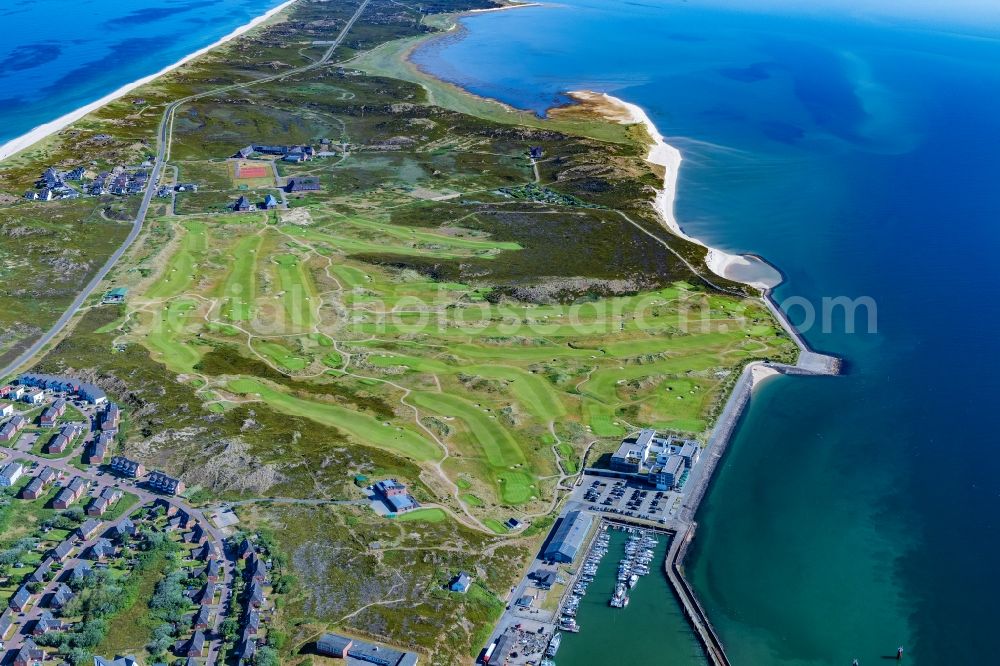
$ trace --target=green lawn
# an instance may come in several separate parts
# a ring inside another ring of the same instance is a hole
[[[396,520],[406,522],[413,521],[439,522],[446,519],[447,515],[445,511],[439,508],[434,507],[432,508],[425,508],[413,510],[396,516]]]

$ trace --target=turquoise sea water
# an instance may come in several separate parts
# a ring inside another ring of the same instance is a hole
[[[702,509],[688,572],[736,664],[824,665],[875,664],[905,645],[907,664],[993,664],[1000,554],[1000,454],[993,422],[998,362],[994,347],[1000,316],[995,297],[994,257],[1000,249],[1000,26],[863,20],[853,12],[792,14],[746,2],[735,8],[698,2],[566,0],[556,5],[473,16],[463,21],[464,29],[419,50],[414,58],[426,70],[487,96],[539,112],[563,100],[561,91],[585,88],[608,91],[645,107],[668,140],[684,152],[676,214],[688,232],[726,250],[760,253],[787,276],[775,296],[802,322],[804,301],[821,316],[823,297],[869,297],[877,306],[877,329],[869,334],[864,309],[851,334],[841,314],[804,332],[814,347],[843,356],[849,372],[843,378],[774,378],[756,394]],[[559,665],[604,663],[583,654]]]
[[[663,603],[672,593],[663,568],[669,541],[667,535],[660,535],[649,575],[642,577],[630,593],[630,605],[620,609],[610,607],[609,603],[617,583],[618,565],[623,556],[628,534],[613,529],[610,533],[609,551],[601,562],[594,580],[590,585],[578,608],[577,621],[582,630],[578,634],[564,633],[556,659],[559,664],[595,663],[606,664],[626,663],[645,664],[669,663],[673,666],[703,666],[707,663],[698,640],[678,605]]]
[[[117,0],[19,0],[0,3],[0,23],[3,27],[3,39],[0,43],[0,144],[102,97],[128,83],[153,73],[210,44],[279,4],[282,0],[144,0],[127,4]]]

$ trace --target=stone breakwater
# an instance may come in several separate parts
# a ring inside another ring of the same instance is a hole
[[[783,364],[764,362],[752,362],[744,367],[710,435],[703,454],[698,477],[690,480],[695,485],[689,488],[677,519],[671,527],[675,534],[665,562],[666,574],[686,616],[703,646],[710,663],[714,666],[731,666],[723,644],[691,586],[684,575],[683,566],[688,548],[696,533],[697,524],[694,519],[698,508],[709,487],[716,468],[725,452],[742,415],[751,398],[754,388],[766,379],[780,374],[822,376],[839,375],[841,368],[841,359],[814,351],[774,302],[768,289],[761,298],[799,348],[799,355],[795,364]]]

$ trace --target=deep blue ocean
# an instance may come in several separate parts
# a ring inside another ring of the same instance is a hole
[[[144,0],[128,3],[117,0],[9,0],[0,3],[0,21],[4,35],[0,45],[0,145],[36,127],[92,102],[128,83],[155,72],[208,45],[279,4],[282,0]]]
[[[424,69],[478,93],[539,112],[564,101],[560,92],[584,88],[610,92],[645,107],[666,138],[684,152],[676,214],[687,232],[726,250],[758,253],[783,270],[787,281],[775,292],[779,301],[805,299],[821,316],[823,297],[871,298],[877,306],[877,330],[868,333],[866,310],[855,324],[861,332],[847,333],[844,317],[834,316],[826,333],[820,321],[805,332],[813,346],[846,358],[848,374],[838,378],[782,378],[771,380],[756,394],[698,519],[700,526],[687,570],[736,665],[821,665],[877,664],[904,645],[907,664],[997,664],[996,628],[1000,622],[1000,452],[996,430],[998,356],[994,345],[1000,320],[994,275],[1000,244],[1000,55],[999,25],[879,20],[832,12],[786,13],[745,1],[739,9],[677,1],[564,0],[557,5],[478,15],[462,20],[464,28],[419,50],[414,58]]]

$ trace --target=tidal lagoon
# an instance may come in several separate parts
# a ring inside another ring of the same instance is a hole
[[[999,248],[1000,101],[994,93],[1000,83],[1000,42],[988,36],[990,26],[864,18],[849,10],[795,14],[743,4],[570,1],[464,18],[460,29],[419,49],[412,58],[423,69],[473,92],[540,113],[566,100],[563,91],[586,89],[608,92],[645,108],[667,141],[683,152],[675,215],[686,232],[726,251],[758,253],[783,271],[785,282],[774,292],[813,347],[845,358],[846,375],[835,378],[775,377],[757,391],[698,516],[700,528],[687,562],[689,576],[735,664],[875,664],[905,645],[907,664],[977,663],[992,652],[992,631],[1000,616],[992,597],[1000,582],[997,570],[1000,455],[986,421],[996,395],[991,379],[999,364],[988,343],[1000,321],[987,270]],[[604,664],[594,651],[572,652],[569,640],[559,664]],[[662,612],[676,612],[666,588]],[[616,639],[610,625],[603,638]]]

